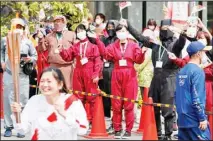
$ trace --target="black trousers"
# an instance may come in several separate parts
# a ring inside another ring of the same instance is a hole
[[[107,94],[111,94],[111,78],[113,67],[113,65],[110,61],[110,66],[106,68],[105,66],[103,69],[103,79],[101,80],[99,80],[99,88]],[[110,119],[111,115],[111,99],[107,97],[103,97],[103,101],[104,111],[105,117],[109,117]]]
[[[35,87],[31,87],[33,86],[37,86],[37,72],[35,68],[33,71],[29,76],[30,89],[29,90],[29,98],[30,98],[35,95],[36,95],[37,89],[39,88]]]
[[[154,72],[154,76],[152,80],[149,93],[149,97],[152,97],[154,103],[171,104],[173,105],[174,103],[174,94],[176,86],[176,75],[178,71],[176,70],[167,70],[161,69],[157,70],[157,68]],[[161,121],[161,112],[164,118],[165,134],[166,136],[170,136],[173,132],[173,123],[175,119],[175,115],[176,116],[173,108],[154,107],[156,123],[158,134],[158,136],[161,136],[162,134]]]

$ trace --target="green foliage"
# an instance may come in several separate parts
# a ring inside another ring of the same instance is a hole
[[[39,13],[40,9],[43,9],[45,13],[45,16],[53,16],[61,14],[65,16],[67,18],[67,22],[68,22],[67,26],[69,30],[75,30],[75,27],[81,22],[83,17],[86,17],[89,10],[87,7],[87,2],[53,2],[55,1],[49,2],[9,2],[3,1],[5,2],[1,2],[1,9],[6,5],[12,9],[12,13],[11,11],[8,15],[5,15],[1,16],[1,36],[5,36],[10,28],[11,23],[11,19],[15,18],[16,12],[20,11],[21,15],[21,18],[24,18],[28,23],[29,28],[31,33],[33,33],[35,29],[36,25],[41,24],[39,20]],[[83,4],[83,13],[74,5],[76,4]]]

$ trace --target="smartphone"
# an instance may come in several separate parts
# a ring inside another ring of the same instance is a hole
[[[21,54],[21,58],[26,57],[27,57],[27,54]]]

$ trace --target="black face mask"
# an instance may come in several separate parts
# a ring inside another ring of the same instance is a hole
[[[110,37],[114,37],[116,34],[116,33],[115,29],[111,29],[107,30],[107,32]]]
[[[166,30],[160,30],[160,40],[163,41],[173,37],[174,33],[168,29]]]

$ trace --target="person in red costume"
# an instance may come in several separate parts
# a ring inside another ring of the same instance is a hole
[[[101,40],[94,34],[90,36],[96,38],[96,42],[99,48],[99,50],[104,59],[111,61],[114,63],[114,67],[112,73],[111,86],[113,95],[127,98],[132,99],[136,99],[138,88],[136,71],[134,68],[134,63],[141,64],[144,60],[144,55],[138,44],[128,39],[128,34],[127,27],[123,25],[118,25],[116,28],[116,34],[118,38],[115,42],[109,45],[105,48],[105,46]],[[131,131],[133,127],[134,121],[134,103],[118,100],[112,99],[113,119],[112,119],[115,132],[115,138],[129,138],[131,135]],[[125,112],[126,131],[122,136],[122,123],[121,125],[122,119],[122,108],[124,108]]]
[[[96,89],[97,90],[98,86],[99,76],[103,66],[100,55],[97,45],[91,43],[87,37],[86,31],[86,27],[82,24],[78,25],[75,32],[76,32],[77,37],[80,41],[78,43],[74,44],[74,46],[67,49],[63,49],[63,45],[58,48],[60,55],[64,61],[72,61],[76,58],[76,65],[74,69],[73,80],[73,90],[75,90],[85,92],[94,93]],[[91,115],[93,118],[94,107],[95,101],[95,97],[89,96],[87,96],[79,94],[78,97],[85,105],[86,99],[89,104],[90,104],[90,109]]]

